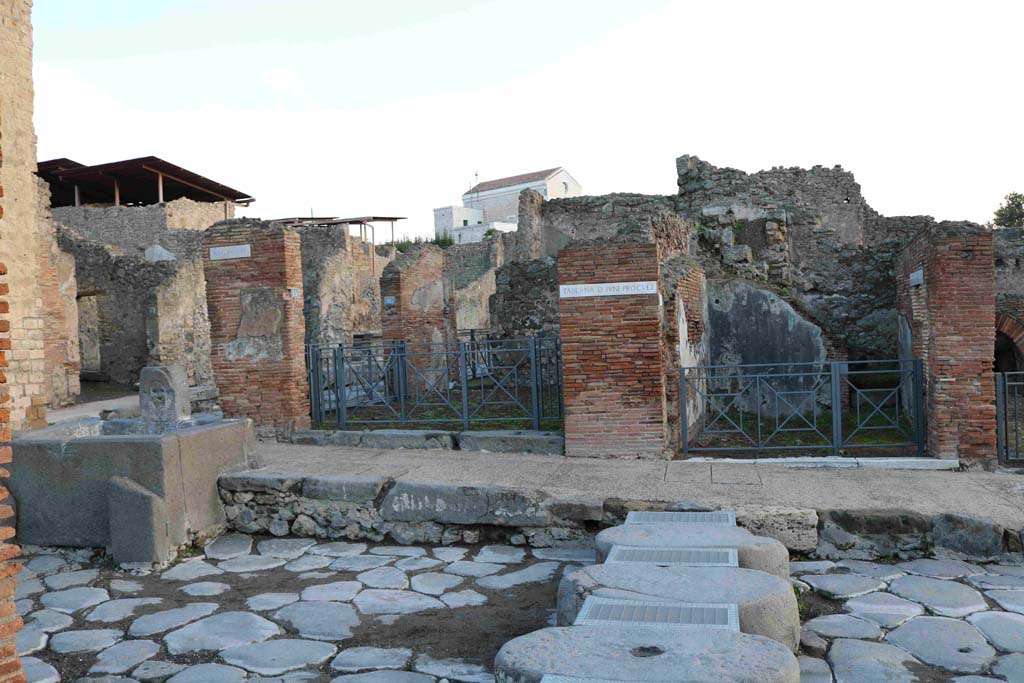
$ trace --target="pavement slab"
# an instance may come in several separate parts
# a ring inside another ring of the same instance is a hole
[[[842,569],[846,569],[853,573],[887,581],[903,576],[906,572],[892,565],[860,560],[844,559],[836,563],[836,567]]]
[[[848,600],[844,605],[844,609],[854,616],[873,621],[886,628],[894,628],[914,617],[925,614],[924,607],[916,603],[885,592],[874,592]]]
[[[174,629],[214,613],[219,608],[218,604],[198,602],[187,605],[183,607],[157,612],[139,617],[129,626],[129,635],[133,637],[148,636]]]
[[[314,602],[300,601],[284,607],[272,614],[272,618],[286,627],[289,632],[297,633],[301,638],[328,641],[341,641],[352,637],[352,629],[359,625],[359,617],[352,605],[336,602]]]
[[[100,588],[82,587],[76,587],[44,594],[41,598],[42,606],[56,611],[71,614],[109,600],[109,595],[106,590]]]
[[[196,579],[223,574],[225,571],[200,559],[192,559],[178,564],[166,571],[161,575],[163,579],[178,581],[195,581]]]
[[[362,588],[362,584],[357,581],[340,581],[329,583],[310,586],[304,589],[301,594],[301,600],[306,601],[322,601],[349,602],[359,593]]]
[[[204,546],[204,553],[207,559],[220,561],[232,559],[241,556],[250,554],[253,543],[252,537],[245,534],[229,533],[221,536]]]
[[[484,605],[487,601],[487,596],[470,589],[460,591],[446,593],[439,598],[448,606],[454,609],[464,607]]]
[[[166,635],[164,641],[170,654],[180,654],[208,650],[221,650],[240,645],[261,642],[281,633],[281,629],[276,624],[256,615],[243,612],[224,612],[198,620]]]
[[[525,551],[517,547],[502,545],[490,545],[482,548],[474,558],[476,562],[506,564],[517,564],[522,562],[525,558]]]
[[[989,641],[994,647],[1003,652],[1016,653],[1024,653],[1024,615],[1012,612],[987,611],[973,614],[968,617],[967,621],[974,625]]]
[[[49,649],[61,654],[88,652],[95,652],[105,649],[118,642],[124,637],[122,631],[115,629],[84,629],[86,630],[65,631],[54,634],[50,640]]]
[[[313,546],[308,552],[315,555],[321,555],[334,558],[360,555],[366,552],[368,547],[366,543],[331,542]]]
[[[976,565],[956,560],[918,559],[901,563],[895,566],[910,574],[942,579],[955,579],[984,573],[983,569]]]
[[[878,579],[855,574],[830,574],[826,575],[807,575],[801,579],[817,591],[827,596],[838,599],[844,599],[856,597],[884,589],[886,587],[884,582]]]
[[[395,567],[380,567],[357,574],[356,579],[363,584],[370,588],[391,589],[405,589],[409,587],[409,579],[405,572]],[[408,560],[420,560],[425,558],[405,558]]]
[[[990,590],[984,594],[989,597],[1005,610],[1014,612],[1024,614],[1024,591],[1008,590]]]
[[[987,604],[981,594],[967,586],[953,581],[917,576],[905,576],[894,580],[890,586],[890,590],[897,595],[921,604],[940,616],[955,617],[963,617],[975,612],[987,609]]]
[[[187,667],[168,679],[166,683],[240,683],[247,678],[247,672],[240,668],[214,663],[205,663]]]
[[[286,560],[269,556],[257,555],[244,555],[225,561],[219,563],[218,568],[231,573],[245,573],[263,571],[277,568],[285,564]]]
[[[482,577],[491,575],[508,569],[504,564],[469,561],[456,561],[446,567],[443,572],[465,577]]]
[[[405,648],[358,647],[346,649],[340,652],[330,664],[331,668],[342,673],[357,673],[365,671],[383,669],[402,669],[406,667],[413,655],[412,650]]]
[[[429,573],[418,574],[412,578],[412,587],[415,591],[426,594],[436,596],[440,596],[447,591],[460,585],[466,580],[462,577],[436,572],[427,572]]]
[[[188,584],[179,588],[179,590],[193,597],[202,597],[215,596],[231,590],[231,585],[220,582],[205,581]]]
[[[406,558],[394,563],[396,568],[406,572],[416,572],[435,568],[444,564],[441,560],[425,557],[418,557],[414,558]]]
[[[51,665],[35,657],[21,657],[22,669],[28,683],[60,683],[61,679],[59,672]]]
[[[329,566],[332,562],[332,558],[322,555],[316,555],[306,554],[284,565],[284,569],[288,571],[298,573],[321,569]]]
[[[67,614],[48,609],[44,609],[31,613],[25,621],[24,628],[48,633],[60,631],[70,627],[74,623],[74,619]]]
[[[153,657],[160,651],[161,647],[158,643],[150,640],[126,640],[118,643],[100,652],[94,665],[89,669],[89,673],[106,674],[120,674],[124,673]]]
[[[361,613],[371,615],[406,614],[447,607],[443,603],[431,597],[411,591],[397,590],[369,589],[361,592],[353,601]]]
[[[336,649],[334,645],[314,640],[288,639],[279,639],[265,642],[228,648],[221,652],[220,656],[227,664],[237,666],[255,673],[270,676],[276,676],[295,669],[318,665],[335,655]]]
[[[287,560],[295,560],[302,556],[311,548],[316,545],[316,540],[305,538],[276,538],[262,541],[257,545],[258,553],[262,555]]]
[[[923,616],[914,618],[887,634],[886,640],[906,650],[924,662],[960,673],[981,673],[994,657],[996,652],[974,626],[963,621],[946,617],[929,617]]]
[[[833,678],[831,668],[825,660],[806,656],[799,657],[800,675],[800,683],[833,683]]]
[[[499,575],[494,575],[481,578],[476,581],[477,585],[490,590],[505,590],[525,584],[549,581],[555,574],[560,566],[559,562],[541,562],[523,569]]]
[[[839,639],[834,642],[829,650],[827,659],[832,668],[836,683],[920,683],[916,672],[921,665],[913,656],[904,650],[889,644],[850,639]]]
[[[132,677],[144,683],[163,681],[178,673],[184,669],[186,665],[171,662],[152,660],[148,660],[137,667],[132,673]]]
[[[329,566],[330,569],[338,571],[363,571],[385,566],[398,559],[394,556],[355,555],[357,556],[341,557],[333,560]]]
[[[90,611],[85,617],[86,621],[110,623],[121,621],[132,616],[136,610],[146,606],[161,604],[163,599],[157,598],[123,598],[109,601],[101,604]]]
[[[43,580],[47,587],[52,590],[57,590],[89,584],[97,578],[99,573],[98,569],[84,569],[76,571],[67,572],[46,576]]]
[[[877,623],[863,619],[843,614],[835,614],[822,616],[812,619],[804,624],[804,628],[808,629],[823,637],[832,639],[839,638],[847,638],[877,640],[882,637],[882,632]]]
[[[300,595],[293,593],[263,593],[250,597],[246,600],[246,604],[249,609],[255,611],[266,611],[275,610],[295,602],[299,600]]]
[[[1024,655],[1020,654],[1012,654],[1000,658],[992,665],[992,673],[1005,679],[1009,683],[1024,683]]]
[[[366,673],[344,675],[333,678],[330,683],[435,683],[436,679],[432,676],[408,671],[380,670]]]

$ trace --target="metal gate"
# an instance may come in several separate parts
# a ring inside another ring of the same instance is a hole
[[[1024,372],[996,373],[997,442],[998,460],[1003,464],[1024,465],[1024,448],[1022,448],[1022,424],[1024,424]]]
[[[339,429],[375,427],[457,426],[466,431],[474,424],[523,429],[560,429],[563,409],[561,344],[557,338],[530,338],[509,340],[472,340],[445,344],[394,342],[356,347],[308,345],[307,362],[313,427],[333,426]]]
[[[705,452],[754,451],[824,451],[838,456],[852,448],[867,456],[867,449],[902,449],[907,455],[925,455],[922,363],[915,360],[901,360],[683,367],[680,378],[682,455]]]

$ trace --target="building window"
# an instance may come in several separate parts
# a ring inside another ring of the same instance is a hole
[[[562,182],[563,190],[564,194],[568,194],[569,190],[569,187],[567,182]]]
[[[464,219],[463,222],[463,227],[465,227],[469,225],[469,223],[468,219]]]

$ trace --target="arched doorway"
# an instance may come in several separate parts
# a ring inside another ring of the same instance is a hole
[[[1004,314],[998,314],[996,322],[996,333],[994,347],[994,371],[1000,373],[1024,371],[1024,352],[1022,352],[1020,341],[1024,339],[1024,325],[1014,318]]]

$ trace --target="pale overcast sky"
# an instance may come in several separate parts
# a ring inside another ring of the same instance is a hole
[[[562,165],[593,195],[614,192],[675,193],[675,157],[690,152],[715,164],[753,171],[773,166],[837,165],[854,172],[869,202],[884,214],[929,214],[938,218],[987,221],[1007,191],[1024,191],[1024,155],[1021,28],[1024,24],[1024,2],[809,1],[507,0],[175,0],[36,0],[35,12],[36,125],[40,159],[66,156],[88,164],[153,154],[253,195],[258,200],[244,214],[268,218],[289,215],[408,215],[401,233],[432,233],[432,208],[457,203],[478,172],[481,180]]]

